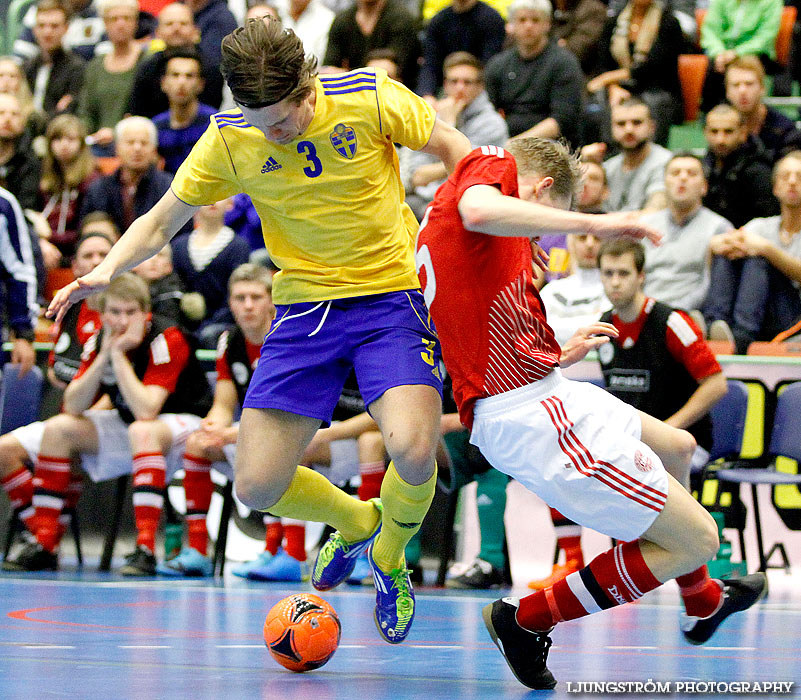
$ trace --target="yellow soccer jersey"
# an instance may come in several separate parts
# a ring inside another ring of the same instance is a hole
[[[307,131],[287,145],[271,144],[257,128],[248,125],[239,109],[213,115],[210,125],[177,172],[171,187],[176,196],[190,205],[206,205],[242,192],[249,194],[260,217],[266,247],[279,270],[274,283],[274,300],[282,304],[359,296],[419,287],[413,256],[413,239],[418,223],[405,203],[394,142],[418,150],[429,141],[436,114],[427,103],[379,70],[365,68],[347,73],[317,77],[315,113]]]

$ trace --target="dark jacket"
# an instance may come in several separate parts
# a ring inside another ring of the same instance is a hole
[[[33,134],[26,132],[17,140],[14,154],[6,163],[0,166],[0,186],[4,187],[15,196],[23,209],[37,209],[39,186],[41,175],[41,163],[39,159],[34,153],[31,142]]]
[[[76,54],[60,49],[54,53],[50,75],[46,86],[43,104],[43,108],[47,115],[52,118],[56,113],[56,106],[59,100],[65,95],[72,95],[73,100],[68,109],[71,113],[75,111],[83,82],[86,64],[84,60]],[[34,91],[37,72],[44,63],[40,54],[26,62],[23,69],[31,91]]]
[[[598,44],[606,19],[606,5],[598,0],[573,0],[568,10],[561,10],[554,8],[552,24],[552,36],[557,40],[564,39],[567,47],[578,59],[585,74],[591,73],[596,64]]]
[[[223,38],[237,28],[236,20],[228,7],[226,0],[209,0],[208,4],[194,14],[194,23],[200,31],[200,38],[199,47],[201,52],[208,60],[210,69],[218,72],[221,61],[221,43]]]

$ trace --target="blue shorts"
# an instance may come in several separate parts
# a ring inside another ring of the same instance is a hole
[[[409,290],[368,296],[276,306],[276,316],[262,346],[259,363],[252,377],[243,407],[277,409],[321,420],[324,426],[328,425],[350,370],[354,369],[363,399],[368,406],[390,388],[406,385],[429,385],[442,392],[439,343],[420,290]]]

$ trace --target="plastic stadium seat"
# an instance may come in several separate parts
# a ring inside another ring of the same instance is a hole
[[[754,342],[749,345],[747,352],[748,355],[778,356],[787,357],[801,357],[801,342],[784,342],[780,343],[772,342]]]
[[[685,121],[692,122],[698,118],[701,97],[709,62],[708,57],[704,54],[681,54],[678,58],[678,73],[682,94]]]

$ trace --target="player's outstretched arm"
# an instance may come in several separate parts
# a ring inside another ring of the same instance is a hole
[[[151,210],[135,220],[124,234],[114,245],[104,260],[91,272],[79,278],[57,292],[49,306],[46,315],[60,322],[69,307],[78,301],[105,289],[112,280],[120,274],[131,269],[163,248],[188,220],[198,208],[184,203],[173,194],[172,190],[168,190]]]
[[[550,234],[575,233],[591,233],[603,238],[617,235],[638,238],[647,238],[657,244],[662,236],[655,230],[640,223],[635,213],[585,214],[523,200],[502,194],[495,186],[482,184],[469,187],[460,198],[458,209],[464,226],[469,230],[497,236],[518,237],[537,237]]]
[[[469,153],[472,149],[469,139],[458,130],[437,118],[429,140],[421,150],[440,159],[447,169],[448,173],[452,173],[457,163]]]

